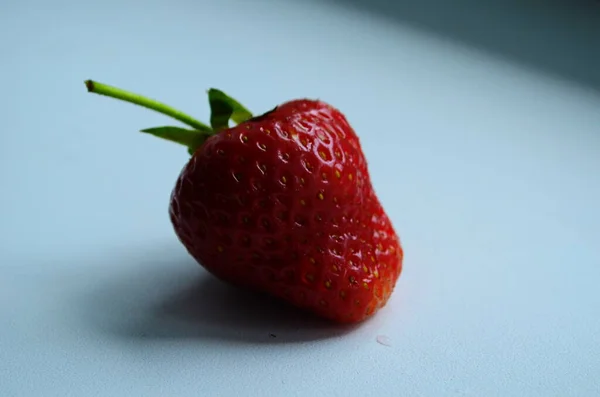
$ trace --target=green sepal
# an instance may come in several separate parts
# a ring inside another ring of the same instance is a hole
[[[202,145],[207,138],[214,134],[209,128],[208,131],[193,130],[174,126],[163,126],[159,127],[149,128],[141,130],[141,132],[150,134],[157,137],[173,142],[181,144],[188,148],[188,152],[191,156],[198,147]]]
[[[218,89],[212,88],[208,90],[209,102],[211,112],[210,123],[213,129],[220,130],[229,127],[229,120],[232,120],[234,123],[239,124],[253,117],[251,112],[237,101]]]

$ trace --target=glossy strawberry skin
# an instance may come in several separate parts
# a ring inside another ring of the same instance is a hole
[[[176,234],[193,257],[212,274],[229,283],[267,293],[323,317],[342,323],[361,322],[387,303],[402,270],[403,252],[397,234],[373,191],[366,163],[358,138],[344,116],[336,109],[323,102],[310,100],[297,100],[283,104],[270,112],[223,131],[208,139],[194,154],[182,171],[171,196],[170,215]]]

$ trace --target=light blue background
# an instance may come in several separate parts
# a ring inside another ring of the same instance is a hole
[[[106,2],[3,2],[0,6],[0,161],[0,396],[450,396],[600,396],[600,181],[600,93],[595,80],[538,64],[522,63],[342,3],[260,0]],[[309,319],[298,319],[270,301],[250,297],[213,280],[190,259],[173,234],[166,212],[170,190],[187,157],[185,149],[135,132],[142,128],[171,123],[164,116],[84,92],[83,79],[91,78],[155,97],[206,120],[209,113],[204,90],[212,86],[228,91],[258,113],[295,97],[320,97],[341,109],[359,133],[377,192],[402,237],[406,253],[405,270],[389,305],[371,321],[345,334]],[[377,336],[389,337],[390,347],[377,343]],[[581,35],[598,33],[586,24]]]

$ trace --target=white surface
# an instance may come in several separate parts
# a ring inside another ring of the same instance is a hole
[[[600,96],[405,28],[335,8],[292,2],[222,0],[166,3],[105,1],[96,5],[73,2],[4,5],[0,15],[1,91],[0,308],[0,395],[5,396],[349,396],[591,396],[600,394],[600,290],[600,182]],[[115,101],[86,94],[82,81],[88,77],[150,95],[204,118],[209,114],[203,90],[212,86],[224,89],[258,112],[295,97],[319,97],[342,109],[361,136],[374,184],[405,245],[405,270],[388,307],[363,326],[345,334],[286,314],[283,308],[247,296],[213,281],[189,259],[171,231],[166,209],[171,188],[187,156],[182,148],[136,133],[141,128],[165,123],[165,117]]]

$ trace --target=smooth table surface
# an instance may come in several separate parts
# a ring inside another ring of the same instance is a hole
[[[216,1],[135,3],[111,1],[97,2],[28,2],[3,5],[0,14],[0,112],[2,116],[0,186],[0,390],[2,396],[446,396],[600,396],[600,181],[600,94],[392,22],[331,5],[285,1]],[[215,281],[191,260],[174,236],[166,211],[171,188],[188,155],[183,148],[137,133],[139,129],[171,122],[164,117],[140,108],[86,93],[82,80],[91,78],[149,95],[206,119],[209,113],[204,90],[216,86],[239,98],[256,112],[267,111],[280,102],[297,97],[320,97],[342,110],[360,135],[375,187],[405,245],[405,269],[390,304],[372,320],[348,332],[291,314],[280,305],[242,293]]]

